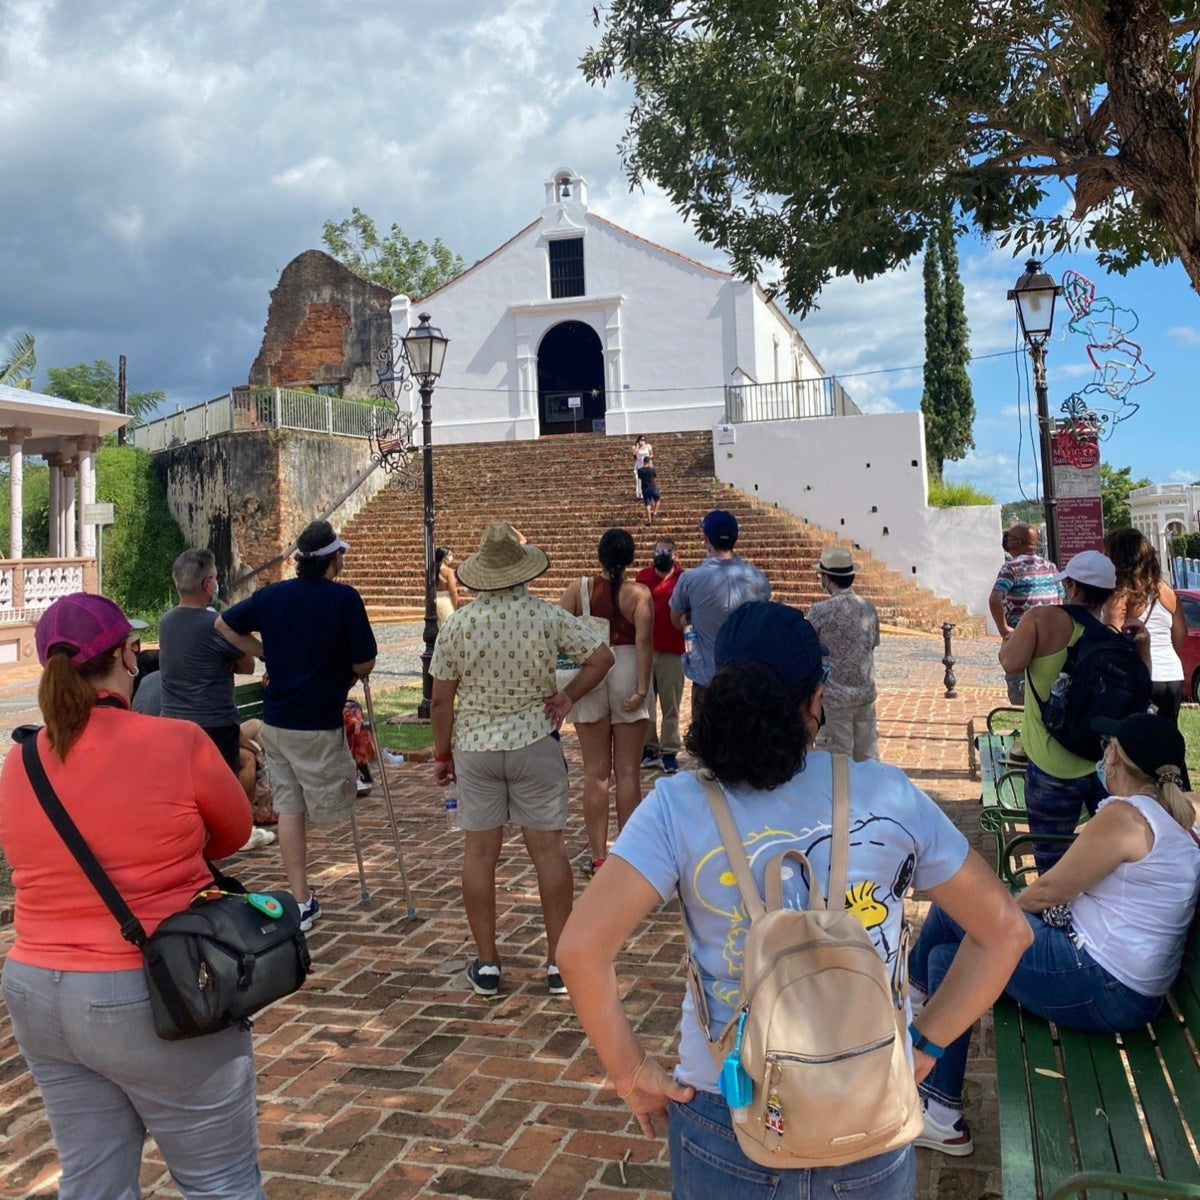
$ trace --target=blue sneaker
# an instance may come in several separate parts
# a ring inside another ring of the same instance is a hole
[[[300,930],[306,932],[310,930],[313,924],[321,915],[321,908],[314,892],[310,892],[310,897],[304,904],[300,905]]]
[[[486,998],[494,998],[498,996],[501,967],[499,963],[483,963],[477,958],[467,966],[466,971],[469,980],[475,993]]]
[[[657,753],[647,747],[643,752],[641,760],[641,769],[657,769],[662,765],[662,761]]]
[[[672,775],[678,772],[677,755],[663,753],[661,762],[662,768],[665,774]]]

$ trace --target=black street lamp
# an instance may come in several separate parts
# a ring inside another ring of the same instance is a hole
[[[1043,272],[1041,262],[1035,258],[1027,260],[1025,272],[1007,294],[1008,299],[1016,302],[1018,320],[1033,363],[1035,391],[1039,424],[1044,508],[1047,537],[1047,551],[1049,559],[1058,565],[1059,551],[1058,523],[1053,468],[1053,442],[1054,424],[1049,415],[1045,360],[1046,344],[1052,332],[1055,298],[1063,292],[1051,276]]]
[[[432,694],[431,662],[437,637],[436,580],[434,533],[433,460],[431,406],[435,382],[442,372],[448,340],[438,328],[430,326],[430,314],[420,313],[418,325],[409,329],[402,339],[404,354],[421,396],[422,424],[425,584],[424,648],[420,656],[422,667],[422,698],[418,707],[418,717],[428,719],[430,715]]]

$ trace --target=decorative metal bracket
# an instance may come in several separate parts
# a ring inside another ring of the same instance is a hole
[[[422,448],[414,442],[414,415],[401,409],[396,392],[413,390],[413,379],[402,346],[402,339],[394,334],[376,354],[376,383],[371,393],[383,402],[372,416],[368,431],[373,461],[395,479],[404,490],[414,492],[422,487]]]

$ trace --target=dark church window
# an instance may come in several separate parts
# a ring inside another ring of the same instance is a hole
[[[549,241],[550,291],[551,299],[585,295],[584,275],[583,237]]]

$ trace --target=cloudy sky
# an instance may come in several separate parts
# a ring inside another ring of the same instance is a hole
[[[244,380],[260,344],[270,290],[295,254],[321,245],[322,222],[361,206],[383,228],[396,221],[410,237],[443,240],[470,264],[536,217],[543,203],[543,180],[564,165],[588,178],[590,208],[637,233],[720,266],[722,256],[699,244],[661,195],[629,191],[615,152],[629,95],[623,88],[590,89],[576,68],[593,35],[590,4],[569,0],[458,0],[442,4],[260,0],[4,0],[0,5],[0,346],[20,330],[35,333],[41,368],[127,354],[131,390],[165,389],[172,408],[217,396]],[[1089,261],[1059,257],[1047,266],[1056,276],[1069,267],[1097,280],[1099,292],[1138,315],[1135,339],[1156,376],[1129,395],[1141,408],[1115,429],[1104,450],[1107,460],[1162,483],[1200,481],[1200,441],[1192,392],[1200,350],[1200,303],[1179,266],[1108,278]],[[1007,500],[1037,491],[1025,355],[1014,355],[1015,321],[1005,293],[1021,272],[1020,261],[972,237],[960,245],[971,327],[978,449],[946,472]],[[918,261],[907,270],[864,285],[838,280],[801,328],[827,371],[838,374],[864,410],[918,408],[923,342],[921,271]],[[1049,354],[1052,407],[1094,377],[1084,342],[1060,321]]]

